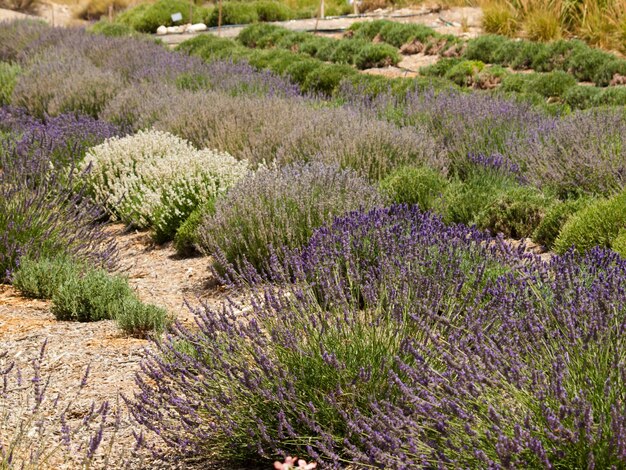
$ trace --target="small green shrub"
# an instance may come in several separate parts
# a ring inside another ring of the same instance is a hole
[[[557,40],[539,49],[533,59],[532,68],[538,72],[549,72],[555,70],[562,70],[567,71],[567,62],[576,49],[584,49],[588,46],[579,41],[567,40]]]
[[[64,256],[34,260],[30,258],[21,258],[19,267],[14,274],[12,282],[14,286],[23,294],[28,297],[42,299],[51,299],[54,295],[60,286],[69,280],[78,278],[85,267],[68,257]]]
[[[307,54],[320,60],[324,60],[329,61],[338,43],[338,41],[325,37],[320,37],[311,35],[299,45],[299,51],[303,54]]]
[[[482,61],[471,61],[462,61],[454,66],[446,73],[445,78],[460,86],[471,86],[474,82],[477,75],[482,71],[485,65]]]
[[[225,25],[255,23],[259,21],[259,15],[254,4],[250,3],[235,1],[224,3],[222,7],[222,24]],[[219,18],[219,11],[216,7],[207,18],[207,25],[212,26],[217,26]]]
[[[496,54],[501,51],[505,44],[510,44],[514,42],[502,36],[494,35],[484,35],[470,40],[467,42],[467,46],[463,54],[464,59],[480,61],[486,63],[496,63]]]
[[[600,89],[596,94],[592,97],[591,102],[593,106],[626,106],[626,88],[621,86],[619,87],[609,87]]]
[[[534,62],[537,55],[543,53],[541,52],[547,48],[546,44],[529,41],[521,41],[516,55],[510,63],[510,67],[516,70],[520,70],[532,68]]]
[[[364,69],[382,67],[397,65],[400,61],[400,56],[397,50],[391,46],[386,44],[368,44],[362,48],[354,59],[354,63],[358,69]]]
[[[622,229],[617,236],[611,243],[611,249],[617,253],[624,258],[626,258],[626,229]]]
[[[574,77],[580,81],[593,81],[599,70],[603,70],[607,63],[613,62],[615,60],[613,55],[587,46],[575,49],[566,64],[568,70]]]
[[[433,29],[423,25],[392,22],[387,22],[381,29],[379,33],[382,40],[387,43],[398,48],[405,44],[415,40],[424,44],[434,37],[438,38],[440,35],[435,31]]]
[[[88,270],[82,277],[72,276],[57,288],[52,297],[51,311],[58,320],[77,321],[81,322],[96,321],[115,318],[119,311],[120,306],[125,300],[134,295],[126,279],[116,276],[109,275],[105,270]]]
[[[153,333],[161,333],[171,323],[171,319],[166,310],[157,306],[143,303],[133,296],[122,298],[118,306],[115,318],[117,326],[123,331],[130,336],[143,338]]]
[[[232,59],[234,53],[243,47],[232,39],[218,37],[210,34],[205,35],[199,35],[191,39],[184,42],[177,46],[176,50],[191,55],[197,55],[206,60],[227,59]],[[210,77],[204,77],[207,81]]]
[[[448,73],[448,71],[458,64],[464,60],[457,58],[443,58],[431,65],[422,67],[419,70],[420,74],[424,76],[428,76],[443,77]]]
[[[597,86],[606,86],[610,85],[615,75],[626,77],[626,61],[619,59],[614,59],[606,62],[598,69],[594,75],[594,81]]]
[[[563,71],[552,71],[554,72],[531,74],[533,77],[531,84],[532,88],[525,91],[533,91],[547,97],[562,97],[568,89],[577,85],[576,79],[571,75]]]
[[[594,99],[601,91],[598,87],[576,85],[566,90],[563,96],[563,100],[573,109],[585,109],[590,107],[593,105]]]
[[[4,62],[0,62],[0,106],[2,106],[10,103],[13,90],[16,84],[22,68],[16,64],[11,64]]]
[[[585,207],[573,215],[564,225],[554,244],[554,248],[557,253],[563,253],[573,246],[579,251],[584,252],[596,246],[609,247],[618,234],[626,225],[626,191],[611,198],[599,200]]]
[[[417,204],[423,210],[431,210],[435,207],[437,199],[439,199],[445,190],[448,182],[444,176],[436,170],[429,167],[404,167],[396,170],[389,174],[380,184],[382,192],[386,194],[393,203]]]
[[[295,17],[295,13],[286,5],[278,1],[264,0],[255,2],[254,5],[256,9],[259,21],[265,22],[280,21],[286,21]]]
[[[388,20],[373,20],[375,21],[353,23],[347,30],[353,32],[353,37],[365,39],[369,41],[373,40],[381,31],[383,27],[391,22]]]
[[[197,252],[198,240],[198,229],[202,222],[204,217],[208,214],[213,214],[215,210],[215,205],[213,200],[209,202],[209,203],[198,208],[192,212],[184,223],[182,223],[178,229],[174,238],[174,245],[178,254],[184,256],[189,256]]]
[[[323,65],[322,63],[314,59],[302,58],[302,60],[295,62],[291,64],[285,69],[284,73],[290,77],[293,82],[303,85],[309,73]]]
[[[512,186],[497,195],[493,202],[483,209],[476,218],[476,225],[482,229],[488,229],[494,234],[502,233],[505,237],[517,239],[530,237],[544,218],[549,207],[554,204],[554,200],[535,188],[524,186]]]
[[[472,175],[463,181],[457,180],[451,182],[447,187],[445,191],[441,203],[441,207],[437,209],[442,212],[447,222],[455,223],[474,224],[478,215],[495,202],[499,196],[509,189],[513,184],[509,178],[494,174],[488,171],[483,171]]]
[[[495,64],[500,64],[504,66],[510,66],[511,64],[518,55],[524,46],[522,41],[507,40],[502,42],[494,51],[490,51],[491,62]]]
[[[534,232],[532,238],[538,243],[542,244],[548,249],[552,249],[557,238],[563,226],[573,214],[581,210],[586,206],[590,204],[592,200],[588,198],[576,198],[553,204],[548,210],[544,218]]]
[[[262,24],[256,24],[245,27],[237,36],[237,41],[246,47],[255,48],[258,46],[259,41],[266,37],[274,34],[278,31],[284,30],[285,29],[275,25],[260,23]]]
[[[130,26],[126,24],[120,23],[114,23],[104,20],[102,20],[95,23],[89,27],[89,31],[95,34],[99,34],[110,37],[119,37],[132,36],[136,34],[136,31]]]
[[[349,66],[332,64],[332,65],[323,64],[319,67],[310,71],[307,75],[303,85],[304,91],[321,93],[330,96],[332,96],[339,86],[342,80],[358,73],[356,70]]]

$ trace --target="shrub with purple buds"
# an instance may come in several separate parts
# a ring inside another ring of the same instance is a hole
[[[233,301],[217,312],[206,306],[196,310],[197,328],[174,327],[149,357],[136,381],[141,389],[131,407],[136,419],[161,437],[168,447],[183,454],[219,456],[240,459],[301,454],[335,469],[349,464],[379,468],[536,468],[618,468],[626,464],[625,378],[623,330],[626,324],[626,262],[608,251],[594,250],[583,257],[570,253],[546,263],[464,226],[445,226],[440,219],[412,208],[399,206],[350,214],[315,232],[306,247],[293,251],[284,264],[275,260],[267,277],[248,271],[247,282],[263,282],[247,307]]]
[[[361,208],[368,209],[384,204],[384,199],[375,188],[353,171],[319,163],[309,164],[295,164],[275,169],[261,168],[254,174],[240,181],[215,203],[214,213],[207,215],[196,231],[202,251],[216,256],[216,267],[222,271],[229,265],[241,266],[246,262],[261,268],[268,258],[272,247],[280,248],[284,247],[293,248],[304,244],[315,229],[330,221],[334,217],[348,211]]]
[[[63,253],[91,260],[97,264],[105,265],[114,262],[112,238],[98,222],[104,213],[80,192],[76,191],[74,179],[68,177],[66,172],[54,170],[45,152],[19,151],[14,143],[8,142],[0,146],[0,282],[10,281],[12,272],[19,264],[20,258],[24,256],[35,259],[41,256],[49,257]]]

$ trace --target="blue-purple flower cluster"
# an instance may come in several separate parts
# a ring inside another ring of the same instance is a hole
[[[254,287],[247,309],[234,301],[218,312],[206,306],[197,310],[197,328],[178,326],[156,346],[137,379],[141,391],[132,405],[134,417],[178,451],[195,455],[212,453],[241,459],[302,454],[335,468],[351,464],[381,468],[618,468],[626,464],[625,378],[626,262],[610,252],[597,249],[582,257],[571,253],[546,262],[462,225],[445,226],[439,218],[404,205],[352,213],[317,231],[304,249],[292,251],[288,261],[273,263],[268,277],[249,271],[244,280]]]

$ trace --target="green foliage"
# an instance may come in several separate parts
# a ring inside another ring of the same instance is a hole
[[[144,305],[136,297],[130,288],[125,278],[110,275],[104,270],[91,268],[66,256],[58,256],[51,258],[43,258],[36,260],[22,257],[18,271],[14,274],[13,285],[25,295],[34,298],[52,299],[51,311],[58,320],[81,321],[96,321],[106,319],[115,319],[122,330],[131,335],[143,337],[150,331],[161,332],[169,321],[168,315],[163,309],[150,305]]]
[[[259,21],[269,22],[276,21],[286,21],[295,18],[296,14],[286,5],[278,1],[262,0],[254,3],[256,9]]]
[[[622,229],[619,233],[617,237],[612,241],[611,246],[612,250],[616,252],[625,259],[626,257],[626,229]]]
[[[277,31],[287,31],[287,30],[276,25],[266,24],[262,23],[260,24],[256,24],[245,27],[237,36],[237,41],[246,47],[255,48],[258,46],[260,40],[264,39],[266,37],[274,35]],[[264,47],[270,46],[269,43],[268,45],[264,45]]]
[[[567,62],[568,71],[574,75],[574,77],[580,81],[594,81],[596,74],[609,62],[614,60],[614,55],[589,47],[581,47],[575,49]]]
[[[477,75],[482,71],[485,65],[482,61],[468,61],[470,60],[460,62],[448,70],[445,77],[454,83],[460,86],[471,86],[474,82]]]
[[[222,25],[239,24],[244,24],[255,23],[259,21],[259,14],[254,4],[250,3],[235,1],[230,2],[225,2],[222,6]],[[219,18],[219,11],[216,7],[207,18],[207,25],[212,26],[217,26]]]
[[[471,224],[475,223],[477,218],[485,209],[491,205],[514,184],[510,179],[489,171],[476,171],[463,181],[457,180],[451,182],[444,193],[441,206],[438,210],[442,212],[446,222]]]
[[[605,86],[609,85],[615,76],[626,77],[626,60],[614,59],[616,60],[607,60],[603,65],[599,67],[594,76],[594,82],[599,86]]]
[[[432,38],[438,38],[442,36],[432,29],[426,26],[417,24],[411,24],[392,22],[381,30],[382,39],[386,42],[397,47],[400,47],[404,44],[416,40],[422,43],[426,43]]]
[[[348,31],[352,32],[354,38],[362,38],[371,41],[380,33],[381,29],[390,22],[387,20],[373,20],[375,21],[370,21],[353,23],[348,29]]]
[[[395,203],[417,204],[423,210],[432,210],[435,206],[437,201],[445,190],[447,186],[448,182],[444,176],[436,170],[425,166],[423,167],[403,167],[396,170],[389,174],[386,178],[382,180],[380,186],[383,193],[387,194],[390,200]]]
[[[577,86],[576,79],[568,73],[561,71],[555,71],[547,73],[511,74],[505,77],[502,82],[502,87],[503,91],[522,93],[536,93],[546,97],[564,97],[567,91],[571,88]]]
[[[358,73],[352,67],[345,65],[328,65],[324,64],[316,69],[311,70],[307,75],[303,85],[304,91],[315,92],[324,94],[328,96],[332,96],[339,86],[342,80]]]
[[[421,67],[419,71],[421,75],[425,76],[429,76],[444,77],[448,72],[451,69],[462,61],[462,59],[456,58],[442,58],[432,65]]]
[[[213,214],[215,210],[214,199],[208,204],[198,208],[191,213],[184,223],[182,223],[178,229],[174,238],[174,245],[178,254],[184,256],[189,256],[197,252],[198,240],[198,230],[204,218],[207,214]]]
[[[133,296],[129,296],[122,299],[118,304],[115,318],[117,326],[123,331],[130,336],[143,338],[153,333],[159,334],[171,323],[171,319],[166,310],[157,306],[143,303]]]
[[[573,215],[564,225],[554,244],[554,248],[557,253],[563,253],[573,246],[579,251],[584,252],[596,246],[610,247],[612,242],[626,225],[626,191],[608,199],[602,199],[588,205]]]
[[[247,26],[238,36],[239,42],[247,47],[262,48],[271,48],[276,47],[293,52],[297,51],[302,54],[307,54],[322,61],[340,64],[355,65],[361,69],[398,64],[400,57],[397,50],[387,44],[375,44],[363,39],[347,39],[339,40],[325,37],[321,37],[308,33],[293,32],[279,26],[263,24]],[[275,71],[282,73],[286,67],[282,67]],[[290,64],[296,61],[292,60]]]
[[[119,37],[132,36],[136,34],[136,32],[132,27],[127,24],[111,22],[104,20],[102,20],[95,23],[89,27],[89,31],[95,34],[101,34],[105,36],[112,37]]]
[[[505,237],[517,239],[530,237],[543,219],[550,206],[554,204],[554,200],[536,188],[516,185],[506,189],[497,195],[494,200],[479,213],[476,219],[477,227],[490,230],[493,234],[502,233]]]
[[[601,90],[595,87],[576,85],[578,86],[570,87],[563,95],[564,102],[568,104],[573,109],[585,109],[591,107],[595,97],[596,97]]]
[[[4,62],[0,62],[0,106],[5,105],[10,103],[12,93],[21,72],[21,67],[16,64],[12,64]]]
[[[386,44],[368,44],[361,48],[354,60],[354,63],[358,69],[364,69],[382,67],[397,65],[400,61],[400,56],[397,50],[391,46]]]
[[[467,47],[464,52],[463,57],[469,60],[475,60],[487,63],[496,63],[496,54],[502,49],[505,44],[513,43],[512,41],[502,36],[494,35],[485,35],[472,39],[467,42]],[[503,56],[500,60],[504,60]]]
[[[28,257],[21,258],[19,267],[13,276],[12,283],[21,293],[28,297],[43,299],[51,299],[59,288],[62,285],[69,280],[78,278],[80,274],[86,267],[66,256],[57,256],[57,257],[34,260]]]
[[[52,297],[52,304],[51,311],[58,320],[78,321],[83,322],[115,318],[123,301],[129,297],[133,297],[133,293],[126,279],[109,275],[106,271],[98,269],[85,272],[83,276],[72,276],[57,288]]]
[[[299,84],[303,84],[305,81],[309,73],[318,68],[322,65],[318,60],[304,58],[297,62],[292,63],[285,69],[284,73],[290,77],[292,81]]]
[[[234,53],[244,48],[232,39],[218,37],[210,34],[199,35],[180,44],[176,48],[176,50],[191,55],[197,55],[207,60],[228,59],[232,59]],[[188,87],[183,84],[180,86],[185,89],[195,89],[192,87]],[[206,76],[204,80],[210,80]]]
[[[563,226],[569,219],[572,215],[581,210],[592,202],[592,199],[586,198],[577,198],[575,199],[568,199],[562,202],[558,202],[552,205],[548,210],[544,218],[534,232],[532,238],[537,242],[549,249],[553,248],[554,243],[558,236]]]

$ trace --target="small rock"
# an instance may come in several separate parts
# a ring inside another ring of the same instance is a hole
[[[208,29],[206,24],[202,23],[197,23],[199,24],[195,24],[188,26],[187,31],[192,33],[197,32],[205,31]]]
[[[158,35],[166,35],[168,31],[167,32],[167,27],[166,27],[162,25],[157,28],[156,33]]]
[[[170,34],[181,34],[184,32],[184,28],[180,26],[170,26],[172,27],[167,27],[167,33]]]

